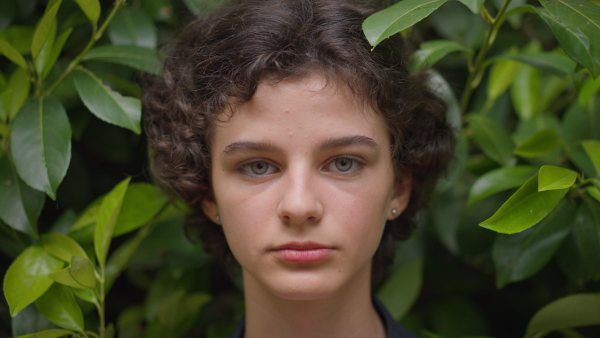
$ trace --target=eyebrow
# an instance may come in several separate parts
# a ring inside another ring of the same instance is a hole
[[[377,149],[379,146],[376,141],[369,137],[360,135],[355,135],[349,136],[328,139],[320,144],[317,148],[318,151],[323,151],[338,148],[357,145]],[[260,151],[271,152],[283,152],[282,149],[268,142],[242,141],[236,141],[226,146],[222,153],[226,155],[238,152]]]

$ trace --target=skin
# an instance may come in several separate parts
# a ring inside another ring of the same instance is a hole
[[[211,140],[213,193],[203,199],[203,210],[207,215],[221,224],[231,250],[242,267],[246,302],[246,337],[385,337],[384,328],[372,305],[370,295],[371,260],[379,244],[386,221],[397,217],[406,206],[410,195],[410,179],[404,179],[397,183],[392,165],[389,135],[381,117],[359,104],[348,88],[328,83],[322,76],[313,75],[303,78],[275,83],[261,82],[253,99],[237,108],[231,118],[215,126]],[[275,249],[288,242],[315,241],[326,247],[329,254],[317,262],[306,263],[288,262]],[[392,208],[400,212],[392,214]]]

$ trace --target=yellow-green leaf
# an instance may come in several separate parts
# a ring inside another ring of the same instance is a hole
[[[48,6],[43,16],[39,22],[35,30],[33,38],[32,43],[31,49],[34,60],[36,60],[38,56],[50,34],[52,25],[54,24],[56,19],[56,15],[61,4],[62,0],[52,1],[48,3]]]
[[[537,157],[545,155],[552,151],[558,146],[560,139],[558,135],[554,129],[550,128],[539,131],[535,134],[518,146],[513,152],[515,154],[519,156],[526,157]]]
[[[45,234],[41,236],[41,242],[45,250],[55,256],[61,259],[66,262],[71,262],[71,257],[76,256],[87,257],[87,255],[80,245],[72,239],[64,235],[57,233],[51,233],[49,234]]]
[[[591,160],[596,170],[596,173],[600,173],[600,141],[594,140],[587,140],[589,141],[584,141],[582,142],[582,146],[587,154]]]
[[[546,165],[541,167],[538,177],[538,191],[558,190],[570,188],[574,184],[578,174],[576,172],[569,169],[554,166]]]
[[[25,60],[21,54],[11,45],[6,41],[5,40],[0,38],[0,54],[4,55],[5,56],[11,61],[20,67],[24,69],[27,69],[27,64]]]
[[[100,4],[98,0],[75,0],[76,2],[85,14],[88,19],[94,24],[96,24],[99,18],[101,10]]]
[[[51,330],[46,330],[30,334],[24,335],[17,337],[18,338],[57,338],[74,335],[74,332],[68,330],[58,329],[49,329]]]
[[[591,293],[587,294],[579,294],[567,296],[556,300],[545,306],[536,313],[528,324],[526,336],[532,336],[536,334],[542,335],[555,330],[600,324],[600,293]]]
[[[86,288],[91,289],[95,287],[96,283],[96,279],[94,267],[93,263],[88,259],[84,257],[78,256],[73,256],[71,260],[71,265],[68,269],[71,276],[80,284]]]
[[[74,297],[72,292],[68,287],[55,283],[40,297],[35,302],[37,308],[45,317],[53,323],[61,327],[82,332],[84,329],[84,322],[82,312]]]

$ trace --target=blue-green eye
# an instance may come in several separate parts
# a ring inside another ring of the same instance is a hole
[[[254,162],[248,163],[242,166],[243,171],[249,175],[258,176],[274,173],[275,169],[272,165],[264,161],[256,161]]]
[[[348,157],[341,157],[335,159],[328,164],[327,169],[329,171],[339,173],[351,173],[359,170],[362,164],[356,160]]]

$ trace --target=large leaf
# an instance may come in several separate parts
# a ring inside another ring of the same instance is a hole
[[[526,279],[535,274],[550,261],[569,232],[577,209],[570,201],[563,201],[556,209],[537,226],[528,229],[520,233],[510,235],[498,234],[492,251],[496,273],[496,284],[500,289],[509,283]]]
[[[548,52],[538,52],[536,53],[527,53],[507,54],[497,57],[501,59],[508,59],[524,63],[549,73],[560,77],[564,77],[568,75],[571,75],[575,72],[576,64],[573,60],[563,54]]]
[[[87,257],[86,252],[82,249],[80,245],[72,239],[64,235],[56,233],[52,233],[48,234],[41,235],[41,242],[45,250],[58,258],[59,258],[66,262],[71,262],[72,257],[75,256]]]
[[[538,179],[538,191],[558,190],[565,189],[572,187],[576,180],[578,175],[577,172],[565,168],[547,165],[541,167],[539,172]]]
[[[40,297],[35,302],[37,308],[47,319],[58,326],[73,330],[80,331],[80,332],[84,330],[84,323],[82,311],[76,302],[72,292],[68,287],[55,283]]]
[[[27,70],[18,68],[10,76],[8,84],[8,92],[4,95],[0,96],[0,102],[3,106],[3,110],[7,113],[9,119],[12,120],[25,102],[29,94],[31,81]]]
[[[539,222],[551,212],[569,190],[570,189],[554,190],[538,192],[538,175],[536,174],[516,192],[500,207],[496,213],[486,220],[480,223],[480,226],[493,230],[500,233],[511,234],[525,230]]]
[[[71,331],[60,329],[49,329],[51,330],[46,330],[30,334],[24,335],[15,338],[58,338],[72,335],[75,334]]]
[[[363,23],[363,31],[370,44],[375,47],[382,41],[390,36],[410,27],[425,18],[448,0],[403,0],[388,8],[373,14],[366,19]]]
[[[492,170],[481,176],[473,185],[469,193],[468,204],[470,205],[480,200],[497,193],[506,190],[519,187],[525,183],[531,176],[535,174],[538,169],[532,166],[516,166],[514,167],[505,167]]]
[[[597,173],[600,174],[600,141],[594,140],[590,140],[588,141],[584,141],[582,142],[582,146],[587,154],[591,160],[595,168]]]
[[[99,0],[75,0],[76,2],[85,14],[88,19],[94,24],[96,24],[99,18],[101,10]]]
[[[549,25],[557,39],[567,54],[582,65],[590,70],[594,77],[600,76],[600,7],[588,1],[583,2],[576,0],[539,0],[546,10],[536,9],[545,22]]]
[[[458,0],[470,9],[474,14],[478,14],[482,7],[485,0]]]
[[[104,198],[100,207],[94,231],[94,244],[96,256],[98,261],[101,266],[104,266],[115,226],[122,206],[124,196],[131,178],[127,178],[114,187]]]
[[[9,156],[5,155],[0,157],[0,219],[13,228],[27,234],[32,237],[37,238],[37,221],[43,207],[45,199],[45,195],[43,193],[33,189],[23,182],[18,176],[14,167],[10,161]]]
[[[516,159],[512,154],[514,148],[514,144],[509,134],[504,128],[494,121],[483,116],[475,115],[469,116],[469,125],[472,130],[475,139],[485,154],[498,163],[504,166],[510,167],[516,163]]]
[[[25,60],[21,54],[10,44],[6,41],[4,39],[0,38],[0,54],[5,56],[11,61],[20,67],[24,69],[27,69],[27,64]]]
[[[453,52],[462,51],[473,53],[469,49],[456,42],[449,40],[434,40],[423,43],[418,51],[414,53],[411,59],[411,70],[415,71],[432,67],[436,63],[445,56]]]
[[[421,290],[423,267],[423,259],[416,259],[399,266],[386,281],[377,293],[378,298],[384,303],[392,316],[395,320],[399,320],[406,315],[416,300]]]
[[[35,30],[32,42],[31,50],[34,60],[36,60],[51,32],[51,27],[55,24],[56,20],[56,15],[61,4],[62,0],[56,1],[50,1],[44,15],[39,22]]]
[[[128,7],[119,11],[109,25],[108,30],[108,35],[113,45],[133,45],[152,49],[156,49],[157,39],[157,31],[152,21],[144,11],[132,7]]]
[[[37,299],[46,292],[53,282],[53,281],[46,276],[61,269],[64,263],[60,259],[56,258],[44,250],[39,244],[29,247],[22,252],[9,267],[4,278],[3,287],[4,294],[8,303],[12,318],[28,305]]]
[[[160,64],[158,60],[156,50],[144,47],[120,45],[105,45],[91,49],[85,56],[83,60],[86,61],[101,61],[115,63],[124,65],[156,75],[160,72]]]
[[[590,293],[588,294],[579,294],[567,296],[554,301],[541,309],[535,314],[529,323],[527,329],[526,336],[540,336],[555,330],[600,324],[600,293]]]
[[[87,108],[96,116],[102,120],[133,131],[137,134],[141,133],[140,121],[141,117],[141,101],[135,98],[125,97],[106,86],[93,74],[89,71],[82,68],[78,68],[73,71],[73,79],[78,92]]]
[[[555,149],[559,144],[560,139],[556,131],[552,128],[547,128],[535,134],[518,146],[513,152],[515,154],[519,156],[526,157],[537,157],[545,155],[549,153]]]
[[[67,115],[59,100],[51,96],[30,100],[21,109],[14,122],[11,133],[11,151],[14,157],[14,162],[20,177],[28,184],[35,189],[46,192],[51,198],[55,198],[57,189],[64,177],[70,162],[71,154],[71,129]]]

